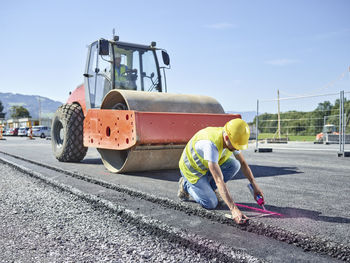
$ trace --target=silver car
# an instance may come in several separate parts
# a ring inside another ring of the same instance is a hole
[[[45,138],[46,137],[50,136],[51,130],[51,128],[46,126],[33,126],[32,129],[32,136],[37,137]]]

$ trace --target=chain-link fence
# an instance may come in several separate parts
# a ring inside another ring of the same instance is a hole
[[[316,95],[280,98],[279,91],[276,99],[264,100],[257,101],[257,116],[254,121],[258,138],[256,142],[256,151],[265,148],[285,148],[290,149],[325,150],[343,153],[346,151],[346,147],[350,150],[350,92],[342,92]]]
[[[344,92],[343,109],[344,114],[343,115],[343,134],[344,132],[343,141],[343,154],[348,154],[349,151],[350,153],[350,92]]]

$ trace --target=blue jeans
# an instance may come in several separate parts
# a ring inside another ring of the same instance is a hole
[[[217,187],[215,181],[212,176],[209,170],[206,174],[199,179],[196,184],[191,184],[186,178],[180,170],[181,174],[184,179],[184,190],[188,192],[194,199],[198,203],[203,207],[207,209],[213,209],[217,207],[218,200],[214,191],[218,188]],[[240,169],[241,166],[239,161],[234,158],[230,158],[220,166],[221,170],[223,174],[225,184],[228,181],[233,179]]]

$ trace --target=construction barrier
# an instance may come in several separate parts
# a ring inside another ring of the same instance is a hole
[[[34,140],[32,133],[32,129],[30,126],[29,133],[29,138],[30,140]]]
[[[3,138],[3,130],[0,126],[0,140],[5,140],[5,138]]]
[[[340,138],[342,138],[343,137],[338,135],[332,134],[326,134],[325,139],[323,141],[324,144],[339,144],[340,142]],[[344,137],[344,139],[342,143],[346,144],[350,144],[350,134],[345,134]]]
[[[343,117],[343,122],[342,131],[343,136],[341,136],[342,141],[343,139],[342,149],[340,149],[340,154],[345,157],[349,157],[350,155],[350,92],[348,91],[343,93],[342,105]]]

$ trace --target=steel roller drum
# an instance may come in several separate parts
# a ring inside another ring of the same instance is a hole
[[[189,95],[149,92],[122,90],[112,90],[105,96],[100,109],[130,110],[152,112],[168,112],[191,113],[206,113],[223,114],[224,110],[218,101],[211,97],[198,95]],[[168,144],[166,145],[138,145],[126,150],[114,150],[98,148],[99,153],[106,168],[110,171],[116,173],[123,173],[141,171],[161,170],[168,169],[177,169],[179,160],[185,144],[177,145]]]

